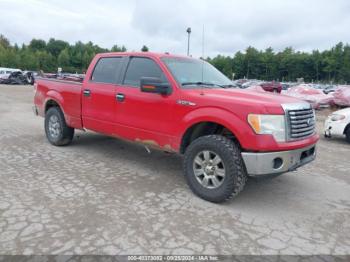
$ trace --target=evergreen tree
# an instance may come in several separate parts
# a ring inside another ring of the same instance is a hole
[[[147,46],[143,45],[143,47],[141,49],[142,52],[148,52],[149,50],[149,48]]]
[[[341,83],[350,83],[350,45],[340,42],[330,49],[323,51],[314,50],[310,53],[304,52],[298,52],[289,46],[282,51],[276,53],[271,47],[264,50],[258,50],[253,47],[248,47],[244,52],[238,51],[232,56],[218,55],[215,57],[205,59],[230,78],[235,74],[235,79],[244,78],[253,78],[265,80],[294,81],[298,78],[303,77],[306,82],[317,81]],[[4,36],[0,34],[0,67],[6,67],[19,68],[25,70],[43,70],[49,72],[56,72],[57,67],[62,67],[64,72],[85,72],[95,54],[106,52],[126,52],[125,46],[114,45],[111,49],[102,48],[90,42],[86,43],[78,42],[74,44],[52,38],[47,43],[43,40],[39,39],[34,39],[27,45],[18,46],[17,44],[11,45],[10,41]],[[143,45],[141,51],[145,52],[150,51],[148,47]]]

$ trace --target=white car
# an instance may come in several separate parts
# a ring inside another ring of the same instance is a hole
[[[13,71],[14,72],[21,72],[21,70],[20,69],[8,68],[0,67],[0,78],[3,79],[7,79]]]
[[[346,136],[346,140],[350,143],[350,108],[344,108],[346,109],[339,110],[334,112],[326,119],[324,129],[324,133],[325,137],[340,136]]]

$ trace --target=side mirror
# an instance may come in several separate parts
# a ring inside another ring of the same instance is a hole
[[[162,82],[160,78],[150,77],[142,77],[140,83],[140,88],[141,92],[156,93],[164,95],[169,95],[171,92],[171,88],[169,84],[167,83]]]

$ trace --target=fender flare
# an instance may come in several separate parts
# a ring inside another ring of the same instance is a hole
[[[177,135],[180,139],[180,144],[187,130],[194,125],[203,122],[213,122],[221,125],[225,127],[232,132],[239,142],[243,141],[244,133],[246,133],[247,127],[249,131],[250,129],[248,123],[244,121],[232,112],[221,108],[215,107],[206,107],[202,108],[199,108],[195,110],[188,113],[182,120],[182,124],[181,133]]]
[[[63,105],[64,101],[64,100],[61,94],[58,92],[54,90],[50,90],[46,93],[46,97],[44,105],[44,111],[45,111],[47,104],[50,100],[52,100],[56,102],[59,106],[63,113],[64,113]]]

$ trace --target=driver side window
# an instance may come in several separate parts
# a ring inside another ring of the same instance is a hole
[[[140,57],[132,57],[130,61],[129,62],[123,83],[125,85],[131,86],[140,87],[140,81],[142,77],[154,77],[159,78],[164,82],[168,82],[164,74],[161,69],[152,59]]]

